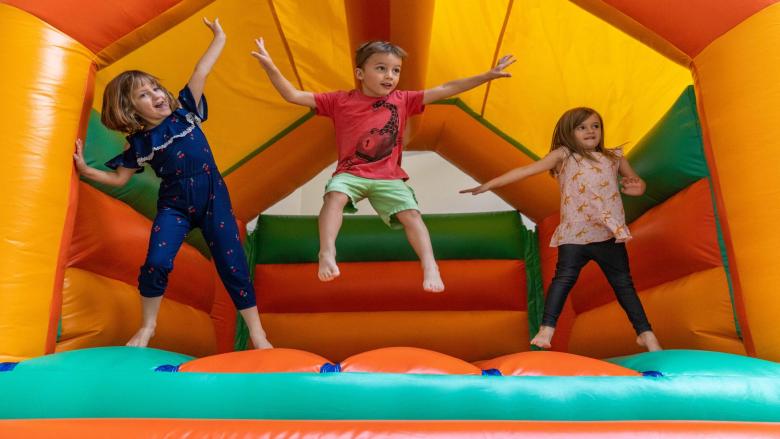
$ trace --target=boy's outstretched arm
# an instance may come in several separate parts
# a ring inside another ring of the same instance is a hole
[[[226,40],[226,36],[220,25],[218,17],[212,23],[204,17],[203,21],[208,28],[213,32],[213,39],[209,46],[197,63],[193,72],[188,82],[188,86],[193,96],[195,103],[199,103],[202,95],[207,77],[211,71],[213,66],[220,55],[225,45]]]
[[[510,65],[516,61],[513,55],[506,55],[500,59],[494,68],[484,73],[474,76],[450,81],[439,86],[424,91],[423,105],[450,97],[468,90],[494,79],[507,77],[511,77],[511,73],[503,71]]]
[[[480,194],[489,190],[495,189],[539,173],[551,170],[559,165],[565,154],[561,148],[557,148],[549,153],[541,159],[531,164],[513,169],[477,187],[462,190],[458,193],[470,193],[474,195]]]
[[[76,151],[74,154],[74,162],[80,175],[90,180],[111,186],[120,187],[125,185],[136,171],[135,169],[127,168],[119,166],[115,172],[109,172],[92,168],[86,164],[83,153],[83,143],[81,139],[76,139]]]
[[[295,104],[312,108],[316,108],[314,93],[305,91],[298,90],[286,79],[275,65],[265,47],[263,37],[255,40],[257,47],[257,51],[250,52],[252,56],[258,59],[275,88],[286,101]]]
[[[622,187],[621,192],[627,195],[634,196],[641,196],[646,191],[646,184],[642,178],[635,172],[625,157],[621,157],[618,170],[619,173],[622,177],[620,181]]]

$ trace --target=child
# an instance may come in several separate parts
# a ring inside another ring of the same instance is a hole
[[[637,342],[651,351],[661,350],[661,346],[652,331],[631,279],[627,254],[624,242],[632,237],[625,223],[623,206],[618,187],[617,173],[621,175],[622,192],[627,195],[638,196],[645,192],[645,184],[623,156],[621,149],[609,150],[604,147],[602,118],[595,110],[588,108],[575,108],[564,113],[555,127],[550,152],[543,158],[535,163],[514,169],[477,187],[460,191],[476,195],[548,170],[558,180],[561,192],[560,224],[555,231],[550,246],[558,246],[558,258],[555,275],[549,288],[541,328],[530,343],[542,348],[550,348],[556,322],[569,292],[575,283],[582,267],[590,260],[595,260],[606,276],[638,335]]]
[[[429,235],[420,215],[414,193],[405,182],[409,177],[400,166],[404,131],[407,118],[423,111],[425,104],[449,97],[473,88],[490,80],[511,75],[503,70],[515,61],[511,55],[500,59],[496,67],[480,75],[453,81],[425,91],[395,91],[400,77],[405,51],[396,45],[382,41],[371,41],[363,44],[356,50],[355,75],[361,84],[359,90],[316,93],[298,90],[283,76],[273,62],[261,38],[256,40],[257,51],[252,53],[259,61],[276,89],[286,101],[315,109],[317,114],[333,118],[338,146],[338,164],[335,172],[326,186],[323,205],[319,217],[320,250],[318,276],[321,281],[330,281],[340,275],[336,260],[335,240],[342,222],[343,212],[354,213],[358,202],[364,198],[368,199],[383,221],[391,228],[403,228],[410,243],[421,261],[424,275],[423,290],[431,292],[442,292],[444,288],[433,253]]]
[[[211,44],[196,65],[191,77],[177,99],[152,76],[141,71],[126,71],[117,76],[106,86],[101,121],[108,128],[129,134],[124,152],[105,164],[116,172],[97,170],[85,164],[81,139],[77,140],[74,160],[80,174],[93,181],[114,186],[124,186],[135,172],[143,172],[143,164],[148,164],[162,180],[157,205],[158,211],[153,224],[147,256],[138,279],[142,302],[142,326],[128,342],[128,346],[147,346],[155,331],[157,316],[169,273],[173,267],[173,260],[188,232],[195,227],[200,227],[208,243],[219,274],[235,305],[247,324],[255,348],[271,348],[260,322],[254,291],[227,190],[200,125],[207,117],[207,104],[203,91],[206,79],[224,46],[226,37],[217,18],[213,23],[204,18],[204,22],[214,34]]]

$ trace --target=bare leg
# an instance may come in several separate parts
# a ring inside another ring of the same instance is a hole
[[[551,348],[551,340],[553,336],[555,329],[554,327],[542,325],[537,333],[530,342],[531,344],[543,349],[547,349]]]
[[[638,335],[637,339],[637,343],[641,346],[645,347],[649,352],[658,351],[662,350],[662,348],[654,333],[648,330],[643,332]]]
[[[256,349],[268,349],[273,347],[266,337],[266,334],[262,327],[257,307],[253,305],[253,307],[240,310],[239,312],[247,325],[252,343]]]
[[[324,197],[324,203],[321,209],[318,220],[320,247],[318,258],[319,262],[318,276],[320,280],[325,282],[333,280],[341,274],[336,263],[336,252],[335,241],[342,223],[343,215],[343,210],[349,199],[346,194],[339,192],[327,192]]]
[[[142,312],[142,324],[140,328],[130,340],[126,344],[127,346],[140,347],[144,347],[148,346],[149,340],[155,335],[156,321],[160,306],[163,296],[151,297],[147,297],[141,296]]]
[[[395,215],[403,226],[409,242],[420,259],[424,274],[423,287],[425,291],[438,293],[444,291],[445,288],[436,263],[433,252],[429,234],[420,214],[417,210],[410,209],[399,212]]]

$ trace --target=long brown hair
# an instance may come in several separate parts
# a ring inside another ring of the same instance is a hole
[[[178,109],[180,105],[177,99],[161,84],[157,78],[145,72],[134,70],[129,70],[118,75],[106,85],[103,97],[101,121],[107,128],[130,134],[144,130],[146,122],[138,115],[132,101],[132,94],[136,88],[148,82],[152,87],[158,87],[165,91],[171,111]]]
[[[597,161],[591,151],[599,152],[613,160],[617,160],[618,157],[613,150],[605,148],[604,143],[604,125],[602,117],[596,110],[586,107],[577,107],[567,111],[561,116],[556,125],[553,133],[550,150],[552,151],[561,147],[567,148],[570,153],[576,153],[585,158],[592,161]],[[574,129],[594,114],[598,117],[601,129],[600,141],[594,150],[586,150],[579,145],[574,134]],[[551,171],[551,174],[555,175],[555,171]]]

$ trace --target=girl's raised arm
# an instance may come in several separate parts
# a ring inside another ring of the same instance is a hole
[[[217,17],[212,23],[204,16],[203,21],[208,28],[213,32],[213,39],[209,46],[197,63],[188,83],[189,88],[197,106],[200,101],[204,88],[206,79],[224,47],[226,40],[226,36]]]
[[[493,189],[498,188],[533,175],[553,169],[559,165],[563,159],[565,155],[563,148],[557,148],[549,153],[541,159],[531,164],[513,169],[477,187],[461,190],[460,193],[469,193],[476,195]]]

